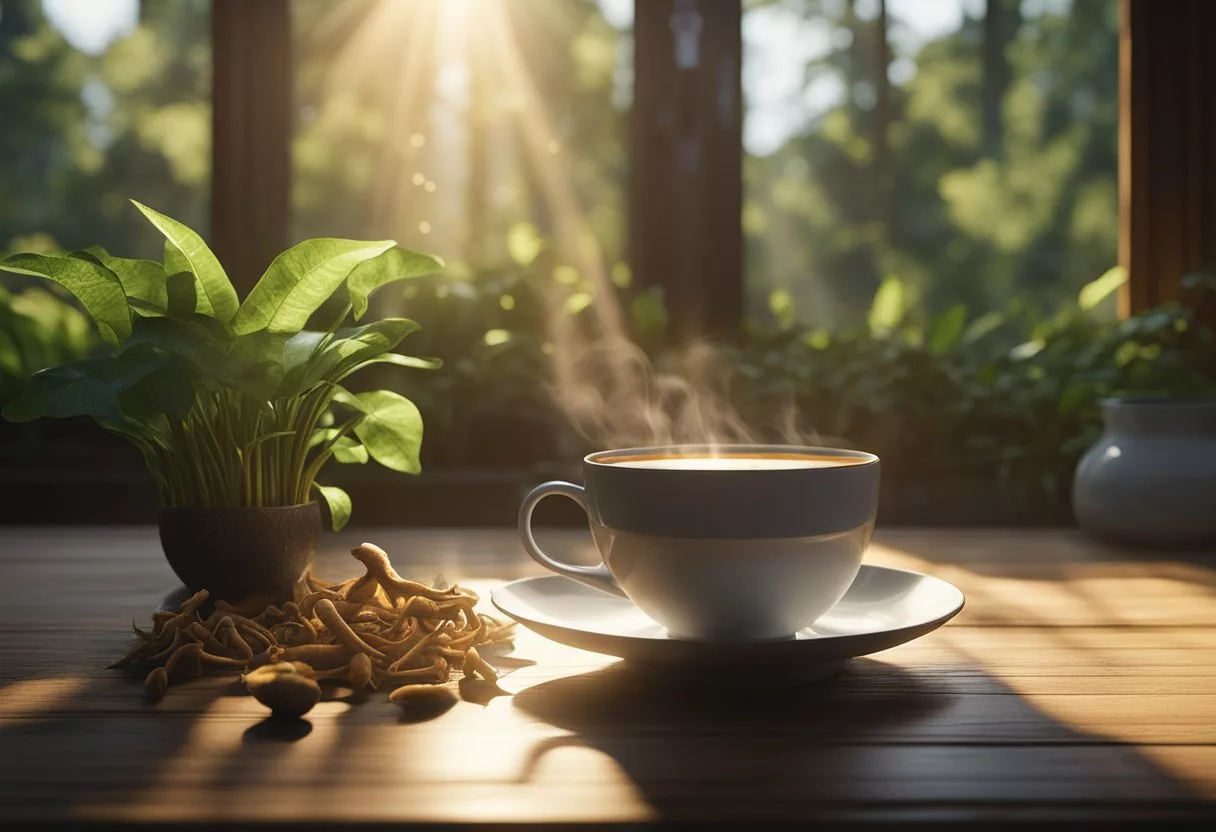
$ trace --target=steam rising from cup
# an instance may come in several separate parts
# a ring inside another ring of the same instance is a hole
[[[764,424],[749,424],[732,402],[729,363],[723,349],[703,340],[665,351],[654,361],[627,334],[615,293],[610,285],[598,285],[590,326],[563,312],[560,300],[546,299],[548,334],[553,346],[550,394],[573,428],[597,449],[680,444],[752,444],[777,441],[794,445],[820,445],[818,433],[802,428],[791,388]]]

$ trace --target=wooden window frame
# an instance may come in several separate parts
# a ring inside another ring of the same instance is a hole
[[[212,120],[211,243],[239,293],[245,295],[275,256],[289,244],[291,215],[291,146],[295,124],[292,92],[294,67],[292,62],[290,0],[212,0]]]
[[[1211,33],[1216,31],[1216,4],[1208,0],[1121,0],[1119,125],[1120,261],[1129,278],[1121,297],[1121,312],[1126,315],[1172,300],[1194,301],[1181,291],[1181,277],[1216,260],[1216,52],[1211,47]]]
[[[640,285],[662,287],[672,335],[678,342],[703,337],[728,338],[735,333],[743,316],[742,159],[741,0],[648,0],[635,4],[634,45],[634,93],[630,135],[629,218],[631,267]]]

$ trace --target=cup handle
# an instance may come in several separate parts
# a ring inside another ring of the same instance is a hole
[[[559,562],[542,551],[535,540],[531,525],[532,514],[538,503],[547,496],[554,495],[564,496],[576,502],[586,511],[585,491],[581,486],[561,481],[550,481],[542,484],[531,490],[524,499],[518,515],[518,528],[524,549],[533,560],[550,570],[591,587],[624,598],[628,597],[618,585],[603,561],[595,567],[580,566]]]

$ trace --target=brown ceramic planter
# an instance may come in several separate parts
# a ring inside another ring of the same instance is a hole
[[[159,520],[160,537],[166,558],[176,574],[192,592],[207,588],[211,598],[235,602],[256,595],[277,595],[286,593],[309,565],[315,551],[320,529],[320,510],[317,502],[297,506],[258,508],[218,508],[170,507],[161,509]]]

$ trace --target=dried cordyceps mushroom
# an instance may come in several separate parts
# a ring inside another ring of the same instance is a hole
[[[318,680],[340,680],[357,690],[391,682],[394,700],[450,699],[453,695],[408,693],[450,681],[452,669],[463,670],[464,676],[494,682],[498,674],[478,653],[474,646],[510,641],[513,626],[474,611],[479,598],[471,591],[457,587],[440,589],[399,577],[382,549],[366,542],[351,552],[366,567],[366,574],[335,585],[306,574],[296,587],[291,601],[277,605],[261,600],[235,605],[218,600],[206,619],[199,612],[209,597],[204,589],[183,603],[177,612],[154,612],[151,633],[132,625],[139,643],[111,667],[149,669],[144,688],[157,698],[181,676],[242,671],[247,688],[278,715],[307,712],[321,696],[308,703]]]
[[[390,702],[400,707],[409,716],[428,716],[440,713],[452,707],[457,701],[456,695],[448,688],[422,684],[409,684],[396,689],[389,696]]]
[[[497,682],[498,678],[497,671],[483,659],[474,647],[469,647],[464,657],[463,669],[466,677],[474,674],[489,682]]]
[[[283,718],[297,718],[304,715],[320,700],[322,693],[320,686],[309,676],[298,672],[296,667],[289,663],[277,663],[254,670],[242,677],[248,691],[262,704],[270,708],[273,716]]]
[[[160,698],[166,691],[168,684],[168,679],[167,674],[164,668],[160,667],[153,670],[145,679],[145,689],[149,695],[155,698]]]

